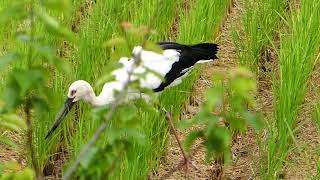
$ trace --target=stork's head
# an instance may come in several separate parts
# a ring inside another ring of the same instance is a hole
[[[77,80],[70,85],[68,93],[68,99],[72,99],[72,102],[76,102],[83,99],[83,100],[88,101],[90,97],[91,93],[93,90],[89,83],[83,80]]]
[[[84,100],[88,102],[91,96],[92,96],[93,90],[89,83],[83,80],[77,80],[71,84],[69,88],[67,97],[64,103],[64,106],[61,111],[55,122],[48,132],[48,133],[46,136],[47,139],[59,125],[66,116],[73,106],[77,101]]]

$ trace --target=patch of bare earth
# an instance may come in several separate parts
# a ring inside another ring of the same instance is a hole
[[[185,106],[185,110],[182,115],[182,119],[189,119],[199,112],[201,104],[204,102],[204,93],[208,88],[212,86],[211,79],[215,72],[229,69],[236,66],[237,59],[236,58],[236,50],[233,44],[231,33],[233,28],[240,19],[240,16],[242,7],[241,0],[235,0],[232,7],[231,7],[223,25],[218,39],[219,49],[218,55],[219,59],[214,62],[210,63],[203,67],[201,75],[194,88],[193,93],[189,101]],[[221,173],[221,166],[215,162],[207,163],[205,159],[206,152],[202,144],[201,140],[196,141],[196,142],[191,149],[190,156],[193,163],[197,168],[190,167],[190,172],[186,173],[183,167],[183,158],[177,143],[173,135],[170,135],[169,140],[169,144],[167,152],[161,160],[161,163],[157,170],[155,170],[150,178],[153,179],[217,179],[219,175],[222,179],[223,173]],[[178,135],[182,141],[190,131],[200,127],[190,127],[192,128],[179,132]]]
[[[10,132],[4,132],[1,136],[9,137],[12,141],[16,143],[22,145],[17,149],[11,147],[11,146],[4,144],[0,144],[0,163],[11,162],[17,162],[22,166],[20,167],[24,167],[27,165],[25,157],[25,146],[23,146],[24,140],[24,138],[22,134],[14,134]]]

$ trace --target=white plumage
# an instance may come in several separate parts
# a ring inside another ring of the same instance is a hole
[[[133,50],[134,55],[140,54],[141,62],[135,66],[133,59],[125,57],[119,59],[119,63],[123,65],[122,67],[111,72],[114,77],[115,77],[113,81],[105,83],[99,96],[94,93],[93,89],[89,83],[83,80],[77,80],[70,85],[67,98],[64,104],[63,109],[54,124],[49,131],[46,137],[48,137],[58,126],[72,107],[75,102],[82,100],[94,106],[103,106],[112,103],[115,99],[115,92],[123,90],[129,77],[129,72],[133,72],[130,78],[130,82],[138,80],[141,88],[145,88],[153,90],[155,92],[162,92],[167,87],[174,86],[182,82],[182,78],[188,75],[188,74],[196,63],[201,63],[217,59],[216,54],[218,48],[216,44],[206,43],[191,45],[185,45],[169,42],[158,43],[163,50],[162,54],[150,51],[143,50],[141,46],[137,46]],[[129,94],[127,98],[130,100],[142,97],[137,90],[129,90]],[[158,75],[164,76],[164,80],[161,79]],[[141,95],[145,98],[149,98],[147,96]],[[156,76],[153,72],[157,72]],[[202,60],[208,60],[206,61],[200,61]]]
[[[164,77],[168,73],[172,67],[172,64],[179,60],[180,53],[174,50],[168,49],[170,50],[164,50],[162,55],[154,52],[142,50],[140,46],[134,48],[133,53],[138,55],[138,51],[141,50],[141,62],[139,66],[135,67],[132,75],[130,81],[134,81],[138,79],[140,83],[140,87],[144,88],[153,89],[157,88],[162,82],[161,78],[156,75],[148,70],[148,69],[155,72]],[[115,77],[115,81],[123,82],[123,83],[127,81],[129,75],[128,73],[129,69],[133,68],[134,62],[132,58],[123,57],[119,61],[123,66],[123,67],[112,72]],[[146,73],[144,78],[139,78],[136,74],[144,75],[142,74]],[[110,89],[113,86],[107,84],[106,84]]]

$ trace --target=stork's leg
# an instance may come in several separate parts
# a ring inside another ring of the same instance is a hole
[[[188,170],[190,165],[194,167],[196,169],[198,169],[192,162],[191,160],[184,150],[184,149],[179,138],[173,123],[172,117],[171,113],[167,112],[166,113],[166,119],[168,122],[169,126],[172,131],[179,146],[179,147],[184,159],[184,164],[187,172]]]

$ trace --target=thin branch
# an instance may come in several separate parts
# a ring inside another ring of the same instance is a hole
[[[95,144],[100,136],[104,131],[106,128],[108,123],[112,118],[118,107],[122,104],[123,100],[123,97],[125,97],[128,87],[130,83],[131,76],[135,67],[135,66],[140,59],[141,51],[136,55],[139,57],[133,57],[134,59],[134,65],[129,69],[128,74],[129,75],[127,80],[125,83],[124,87],[120,92],[111,106],[111,108],[107,115],[106,114],[105,118],[104,122],[103,122],[87,144],[82,150],[78,157],[71,167],[66,173],[66,175],[62,179],[66,180],[70,179],[80,164],[82,160],[86,157],[89,152],[89,151]]]
[[[31,158],[32,164],[34,170],[36,175],[36,179],[41,179],[41,174],[39,170],[38,160],[37,159],[35,154],[35,150],[33,144],[34,144],[33,137],[32,117],[31,114],[32,103],[30,98],[27,98],[24,105],[24,111],[26,116],[27,134],[27,147],[29,150]],[[35,12],[34,11],[34,7],[35,3],[34,0],[31,0],[30,3],[30,12],[29,10],[30,16],[30,42],[33,43],[34,39],[34,34],[35,30],[34,23],[34,16]],[[30,44],[28,51],[27,61],[29,70],[32,68],[32,60],[33,50]]]
[[[172,118],[172,115],[170,113],[166,113],[166,116],[165,117],[168,122],[169,125],[171,130],[172,130],[175,137],[177,141],[179,147],[185,160],[189,160],[190,162],[189,158],[185,152],[183,147],[179,139],[177,132],[175,130]],[[186,162],[184,163],[189,163],[187,162]]]
[[[30,43],[33,43],[34,39],[35,30],[34,23],[34,13],[35,15],[34,8],[34,0],[31,0],[30,5]],[[27,57],[28,63],[27,61],[28,65],[29,70],[32,66],[32,60],[33,50],[30,44],[28,51],[28,55]]]

